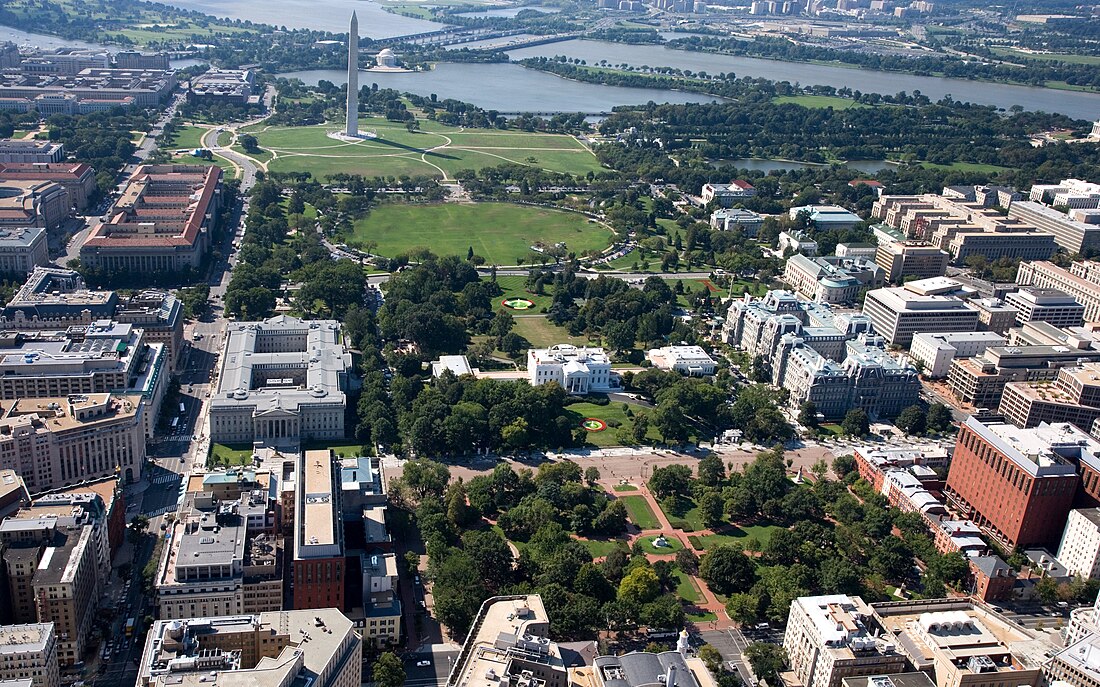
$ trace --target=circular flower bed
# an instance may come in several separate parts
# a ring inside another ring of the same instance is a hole
[[[515,310],[527,310],[535,307],[535,303],[529,299],[523,298],[510,298],[502,300],[501,305],[507,308]]]
[[[582,423],[583,428],[590,432],[597,432],[604,431],[607,427],[607,423],[602,420],[595,418],[586,418]]]

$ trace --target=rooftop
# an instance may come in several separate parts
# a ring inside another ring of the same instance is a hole
[[[340,554],[341,547],[337,539],[337,519],[334,511],[337,507],[334,480],[333,456],[331,450],[307,450],[302,454],[298,483],[299,493],[296,497],[296,521],[298,530],[295,540],[295,559],[332,557]]]
[[[1078,458],[1082,454],[1087,454],[1091,460],[1096,460],[1100,453],[1100,443],[1084,432],[1069,423],[1042,423],[1037,427],[1026,429],[1003,423],[993,423],[985,424],[973,417],[969,417],[965,425],[992,445],[1032,477],[1051,477],[1077,474],[1075,467],[1068,457]]]
[[[497,682],[487,676],[496,675],[498,680],[508,674],[508,669],[513,657],[521,656],[554,669],[565,670],[557,645],[548,639],[549,621],[540,595],[517,595],[490,598],[483,603],[451,671],[447,683],[448,687],[484,687]]]
[[[54,623],[30,624],[0,626],[0,654],[33,653],[42,651],[50,640],[54,633]]]

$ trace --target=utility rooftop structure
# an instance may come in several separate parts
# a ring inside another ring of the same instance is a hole
[[[161,621],[155,622],[148,632],[137,679],[138,687],[287,687],[302,685],[313,687],[358,687],[362,681],[361,640],[352,623],[335,608],[300,611],[279,611],[257,614]]]
[[[344,347],[339,323],[332,320],[303,320],[288,316],[276,316],[260,322],[238,322],[229,324],[217,389],[210,402],[211,440],[219,442],[266,442],[274,444],[295,444],[306,439],[338,439],[344,437],[345,393],[352,364],[351,355]]]
[[[217,166],[141,165],[134,173],[105,220],[96,225],[81,248],[80,259],[85,266],[109,272],[150,273],[199,268],[210,246],[210,236],[218,219],[222,198],[222,172]]]

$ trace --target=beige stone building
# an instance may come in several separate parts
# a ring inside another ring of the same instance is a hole
[[[21,680],[29,682],[30,687],[58,687],[60,683],[57,655],[57,639],[55,627],[49,623],[43,624],[27,624],[0,626],[0,681]]]

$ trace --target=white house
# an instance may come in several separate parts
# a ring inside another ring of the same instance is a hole
[[[567,393],[582,395],[593,392],[605,392],[618,388],[617,377],[613,383],[610,360],[602,348],[577,347],[569,344],[559,344],[546,349],[529,349],[528,354],[528,371],[529,381],[534,387],[551,382],[556,382],[564,388]]]

